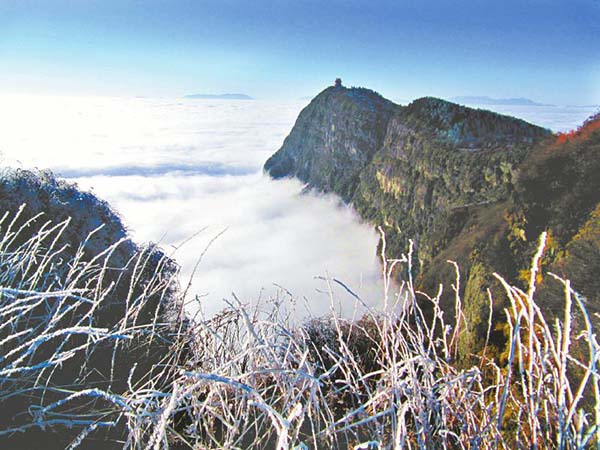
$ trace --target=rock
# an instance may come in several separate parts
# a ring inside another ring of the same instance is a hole
[[[265,163],[265,169],[273,178],[296,177],[318,190],[329,192],[335,192],[348,202],[357,186],[359,174],[370,162],[374,154],[382,145],[389,120],[400,107],[385,99],[375,92],[365,89],[348,89],[341,86],[327,88],[313,100],[300,114],[293,129],[280,150]]]

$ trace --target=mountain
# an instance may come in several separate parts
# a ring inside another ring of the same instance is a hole
[[[298,178],[315,190],[336,193],[357,210],[361,217],[385,231],[388,257],[397,257],[405,253],[411,240],[415,247],[413,266],[416,285],[425,292],[436,293],[440,282],[448,286],[455,280],[454,268],[446,261],[455,260],[461,268],[460,292],[471,333],[462,333],[460,340],[464,356],[482,347],[489,306],[488,287],[494,296],[494,319],[501,322],[506,304],[498,282],[492,274],[497,272],[526,289],[525,275],[541,232],[547,229],[551,237],[543,268],[571,276],[574,287],[589,296],[591,311],[598,311],[600,283],[590,277],[600,269],[600,178],[596,176],[600,169],[600,116],[592,117],[579,131],[565,135],[557,135],[522,120],[429,97],[416,100],[407,106],[398,106],[370,90],[331,87],[324,90],[303,110],[282,146],[265,164],[265,171],[275,178],[291,176]],[[547,309],[552,312],[564,299],[549,287],[541,286]],[[454,293],[447,288],[442,296],[444,309],[453,317]],[[505,337],[501,332],[493,333],[490,342],[500,348]]]
[[[462,104],[483,105],[505,105],[528,106],[551,106],[553,105],[542,104],[526,98],[513,98],[501,99],[491,98],[487,96],[461,96],[457,97],[453,97],[451,100],[456,103]]]
[[[224,94],[192,94],[184,96],[185,99],[216,99],[237,100],[253,100],[253,98],[245,94],[237,93],[228,93]]]
[[[320,190],[336,192],[348,201],[351,197],[357,183],[359,173],[370,161],[375,153],[382,145],[388,122],[398,107],[374,92],[366,89],[355,89],[349,90],[342,87],[330,87],[317,96],[300,114],[290,134],[285,140],[282,148],[266,162],[265,169],[275,178],[294,176]]]

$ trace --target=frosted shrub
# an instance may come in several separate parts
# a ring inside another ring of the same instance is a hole
[[[506,312],[509,354],[504,363],[481,356],[479,364],[460,371],[453,362],[463,321],[458,295],[455,327],[449,326],[439,307],[439,296],[428,298],[434,316],[426,320],[408,276],[397,296],[385,291],[386,309],[370,312],[359,321],[347,321],[335,316],[311,320],[301,327],[293,327],[277,309],[265,316],[237,302],[217,318],[196,324],[194,358],[176,374],[173,383],[176,388],[170,395],[155,399],[156,409],[163,412],[162,420],[154,422],[154,448],[166,447],[169,423],[164,414],[184,413],[184,438],[193,448],[394,448],[483,448],[487,449],[584,448],[598,444],[598,379],[596,364],[598,346],[582,299],[572,290],[568,281],[557,279],[564,287],[565,303],[564,317],[551,326],[535,302],[535,282],[546,235],[542,235],[539,250],[532,264],[530,287],[526,293],[496,276],[505,289],[510,305]],[[389,288],[393,271],[411,260],[410,256],[397,260],[384,260],[383,266]],[[586,344],[585,361],[574,358],[570,352],[573,340]],[[582,327],[574,329],[575,306],[580,312]]]
[[[122,448],[121,440],[126,433],[126,415],[132,411],[126,392],[152,375],[163,389],[168,385],[157,363],[169,363],[169,340],[173,337],[172,325],[166,322],[168,302],[172,300],[174,271],[168,259],[151,247],[129,253],[131,259],[122,266],[114,266],[132,247],[113,257],[125,245],[132,245],[124,238],[90,256],[86,247],[94,237],[94,231],[76,248],[65,236],[70,220],[55,224],[45,220],[43,213],[26,218],[24,205],[14,214],[6,213],[0,219],[0,439],[14,448],[35,448],[49,439],[43,433],[51,433],[49,448],[75,447],[91,437],[102,440],[101,448]],[[136,374],[132,370],[136,360],[140,363]]]
[[[600,398],[597,369],[598,343],[583,300],[566,281],[555,277],[564,289],[564,316],[549,324],[535,299],[536,282],[546,236],[542,235],[532,266],[528,290],[520,290],[496,275],[508,299],[506,312],[507,353],[504,359],[479,354],[476,364],[460,370],[455,362],[458,342],[465,323],[461,308],[459,278],[455,281],[456,315],[451,321],[444,317],[440,305],[441,292],[431,298],[414,291],[410,275],[411,255],[390,261],[381,251],[385,279],[384,306],[379,310],[368,309],[363,319],[352,321],[333,315],[295,325],[280,301],[250,308],[234,297],[228,308],[214,318],[188,323],[177,308],[166,308],[165,303],[181,305],[169,260],[150,248],[136,253],[124,267],[113,268],[110,255],[121,245],[119,241],[92,257],[84,257],[86,241],[69,258],[59,242],[68,222],[38,226],[35,232],[26,232],[39,218],[20,223],[19,214],[3,216],[0,237],[0,440],[22,449],[52,433],[56,448],[109,448],[146,449],[188,448],[317,449],[323,448],[386,449],[418,448],[513,449],[580,449],[599,446]],[[402,269],[407,271],[406,281],[392,294],[394,272]]]

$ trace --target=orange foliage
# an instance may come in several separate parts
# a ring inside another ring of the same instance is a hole
[[[577,129],[566,133],[559,133],[556,140],[556,144],[563,144],[567,142],[575,142],[584,140],[590,137],[592,133],[600,130],[600,114],[596,114],[584,122],[584,124]]]

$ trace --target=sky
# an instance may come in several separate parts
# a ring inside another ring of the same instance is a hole
[[[0,93],[121,96],[179,96],[192,93],[242,92],[261,99],[292,99],[315,95],[340,75],[346,85],[371,87],[390,99],[405,100],[427,95],[447,98],[464,95],[485,95],[498,98],[525,97],[542,102],[564,105],[600,104],[600,2],[596,0],[505,0],[501,1],[333,0],[252,0],[0,0]]]

